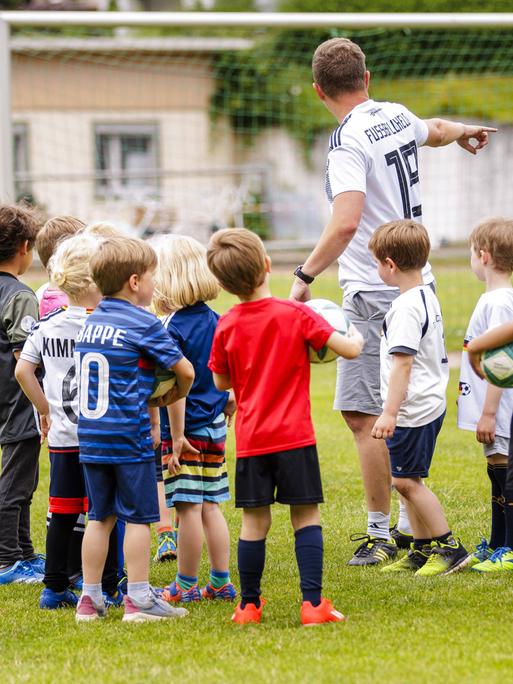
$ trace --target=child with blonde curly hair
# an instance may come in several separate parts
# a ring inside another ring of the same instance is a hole
[[[78,403],[74,355],[75,340],[85,321],[102,297],[92,278],[89,263],[99,244],[98,237],[82,232],[60,242],[47,265],[52,282],[69,300],[70,306],[61,306],[44,316],[34,328],[23,348],[16,369],[16,377],[26,395],[39,413],[42,437],[47,437],[50,460],[50,478],[49,509],[51,516],[47,530],[44,588],[40,598],[40,608],[50,609],[77,605],[77,596],[69,590],[70,580],[68,576],[68,553],[77,519],[88,510],[82,467],[79,462],[79,451],[77,433]],[[107,603],[119,605],[123,598],[117,590],[117,564],[116,539],[114,535],[110,544],[109,562],[102,581]],[[39,366],[45,370],[42,390],[35,375]]]

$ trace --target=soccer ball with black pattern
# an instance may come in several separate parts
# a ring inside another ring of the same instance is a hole
[[[321,316],[336,330],[343,335],[347,334],[351,323],[340,306],[330,300],[318,298],[307,301],[305,304]],[[339,356],[326,346],[325,346],[316,352],[311,346],[309,350],[309,358],[311,363],[326,363],[334,361]]]

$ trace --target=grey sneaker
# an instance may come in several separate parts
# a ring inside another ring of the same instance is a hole
[[[162,620],[164,619],[185,617],[188,613],[187,609],[179,607],[179,608],[171,606],[165,601],[159,597],[153,589],[150,589],[150,598],[146,603],[141,603],[128,596],[124,596],[124,601],[125,611],[122,620],[126,622],[132,622],[136,623],[140,622]]]
[[[350,566],[372,566],[395,558],[398,552],[396,543],[394,539],[387,540],[371,536],[367,534],[360,535],[356,534],[350,537],[351,541],[363,541],[356,550],[352,559],[346,563]]]

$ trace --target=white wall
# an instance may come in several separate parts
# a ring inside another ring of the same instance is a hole
[[[303,148],[282,129],[272,129],[261,133],[252,146],[236,143],[228,124],[220,124],[213,130],[207,112],[202,110],[147,111],[116,113],[109,111],[16,111],[14,120],[28,125],[29,172],[35,177],[31,187],[36,200],[46,206],[49,214],[68,213],[90,220],[133,221],[133,208],[144,203],[141,197],[131,196],[125,201],[105,202],[94,195],[94,124],[113,122],[155,123],[158,127],[160,169],[171,173],[161,179],[161,204],[175,226],[222,223],[234,179],[230,174],[196,174],[190,172],[226,168],[234,165],[258,163],[268,168],[268,173],[272,215],[277,237],[315,240],[328,218],[329,210],[324,191],[324,172],[328,136],[320,136],[307,159]],[[421,148],[420,165],[424,222],[434,242],[465,240],[473,226],[484,217],[499,214],[513,216],[513,193],[509,185],[513,167],[513,127],[502,127],[489,146],[474,157],[455,144],[439,149]],[[60,181],[42,178],[56,174],[66,176]],[[73,174],[81,175],[81,179],[71,180]]]

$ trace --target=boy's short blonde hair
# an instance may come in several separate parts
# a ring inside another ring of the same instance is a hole
[[[93,279],[104,296],[111,296],[119,292],[134,273],[141,277],[146,272],[154,270],[157,265],[157,255],[153,248],[141,239],[122,237],[109,237],[102,241],[98,249],[92,258],[90,264]]]
[[[359,91],[365,88],[365,74],[366,70],[365,55],[359,46],[346,38],[338,37],[327,40],[318,46],[313,56],[312,67],[314,81],[318,84],[326,95],[332,99],[343,93]]]
[[[79,233],[60,242],[48,263],[48,271],[52,282],[62,291],[74,300],[96,288],[93,279],[90,266],[90,262],[100,244],[98,239],[90,235]]]
[[[86,225],[82,232],[95,236],[106,238],[109,237],[122,237],[123,235],[120,231],[116,229],[113,225],[107,222],[102,221]]]
[[[224,289],[235,295],[248,296],[259,286],[264,282],[266,271],[266,252],[262,241],[256,234],[244,228],[222,229],[213,235],[209,243],[207,251],[207,262],[210,269]]]
[[[410,219],[392,221],[377,228],[369,242],[369,248],[378,260],[383,264],[389,257],[401,271],[406,271],[420,269],[424,267],[428,259],[430,250],[430,241],[427,231],[424,226]]]
[[[37,235],[35,246],[42,264],[46,269],[50,259],[60,240],[75,234],[80,230],[84,228],[85,224],[78,218],[71,216],[56,216],[46,221],[42,228]]]
[[[217,298],[220,289],[218,282],[208,267],[206,257],[206,248],[194,238],[185,236],[168,236],[157,244],[158,264],[156,275],[153,308],[158,315],[166,314],[194,304],[200,301],[207,301]]]
[[[477,254],[482,250],[490,253],[494,267],[498,272],[513,273],[513,220],[507,219],[500,217],[494,217],[484,221],[474,228],[470,236],[470,242],[472,247]]]

